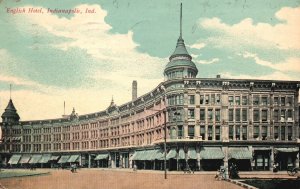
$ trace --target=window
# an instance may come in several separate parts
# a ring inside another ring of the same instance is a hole
[[[281,97],[280,100],[281,98],[280,102],[281,100],[281,106],[285,106],[285,97]]]
[[[247,105],[248,103],[248,101],[247,96],[242,96],[242,105]]]
[[[233,98],[233,96],[229,96],[228,99],[229,105],[234,105]]]
[[[214,104],[215,104],[215,94],[212,94],[211,97],[211,103]]]
[[[216,97],[216,104],[220,104],[220,94],[217,94]]]
[[[233,121],[233,109],[229,109],[228,117],[229,115],[228,120],[229,121]]]
[[[233,126],[231,124],[229,127],[229,139],[232,140],[233,140]]]
[[[247,121],[247,109],[242,109],[242,121]]]
[[[215,140],[220,140],[220,139],[221,131],[220,133],[221,129],[220,131],[220,126],[216,126],[215,129]]]
[[[262,140],[266,140],[267,138],[267,126],[262,126],[262,130],[261,134],[262,136]]]
[[[281,115],[280,113],[281,118],[280,121],[283,122],[285,121],[285,110],[281,110]]]
[[[208,121],[211,121],[209,122],[213,121],[213,109],[208,109]]]
[[[292,126],[288,126],[288,140],[292,140]]]
[[[293,120],[293,111],[292,110],[288,110],[287,113],[287,120],[288,122],[292,122]]]
[[[269,117],[267,115],[268,111],[266,110],[262,110],[262,121],[267,121],[267,117]]]
[[[215,121],[220,121],[220,109],[216,109],[215,112]]]
[[[202,140],[205,140],[205,126],[201,126],[200,129],[200,134],[202,138]]]
[[[213,138],[213,132],[211,124],[209,127],[208,125],[208,140],[212,140]]]
[[[279,139],[279,128],[280,127],[276,126],[274,128],[274,139],[277,140]]]
[[[242,140],[247,140],[247,126],[243,126],[242,129]]]
[[[266,106],[268,103],[268,98],[266,97],[262,97],[262,105]]]
[[[279,102],[279,98],[278,97],[274,97],[274,104],[276,107],[279,103],[278,100]]]
[[[240,96],[235,96],[235,103],[236,105],[240,105]]]
[[[287,106],[292,106],[292,97],[287,97]]]
[[[277,122],[279,121],[279,110],[274,110],[274,121]]]
[[[188,134],[189,138],[194,138],[194,126],[188,126]]]
[[[236,126],[235,130],[236,132],[236,140],[240,140],[240,126]]]
[[[194,119],[195,118],[194,113],[194,109],[189,109],[188,112],[188,119]]]
[[[205,95],[205,104],[209,104],[210,100],[210,96],[209,95]]]
[[[193,104],[191,105],[195,104],[195,96],[194,95],[190,95],[188,96],[189,100],[189,104]]]
[[[253,96],[253,105],[259,105],[259,97],[260,96],[257,95]]]
[[[259,137],[259,126],[254,126],[253,137],[254,139],[255,137],[255,139]]]
[[[178,138],[182,138],[183,136],[183,126],[178,126]]]
[[[240,122],[240,109],[235,109],[235,121]]]
[[[285,140],[285,127],[283,126],[281,126],[281,140]]]
[[[200,120],[204,121],[205,119],[205,109],[200,109]]]
[[[260,110],[254,110],[253,113],[253,121],[254,121],[258,122],[260,118],[259,111]]]
[[[200,104],[202,104],[203,106],[204,102],[204,95],[200,95]]]

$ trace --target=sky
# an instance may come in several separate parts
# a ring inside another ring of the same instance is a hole
[[[133,79],[138,81],[138,97],[148,92],[164,81],[163,72],[169,57],[174,51],[179,34],[179,21],[180,3],[183,2],[183,36],[188,51],[191,55],[199,71],[197,78],[211,78],[219,74],[224,78],[251,79],[300,80],[300,0],[223,0],[194,0],[170,1],[153,0],[149,1],[131,0],[114,1],[88,0],[84,1],[80,0],[0,0],[0,115],[4,111],[10,97],[9,85],[13,84],[11,96],[22,120],[36,120],[58,118],[64,113],[64,100],[66,105],[65,113],[69,115],[74,107],[79,115],[101,111],[108,107],[112,98],[118,106],[131,100],[131,86]],[[77,10],[77,13],[57,13],[53,10]],[[34,14],[31,10],[38,10]]]

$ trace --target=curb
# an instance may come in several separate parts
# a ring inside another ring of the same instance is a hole
[[[229,182],[237,185],[247,189],[259,189],[259,188],[246,184],[241,182],[237,180],[229,179],[225,180]]]

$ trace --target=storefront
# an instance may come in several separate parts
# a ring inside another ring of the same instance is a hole
[[[209,171],[215,171],[221,168],[220,167],[222,164],[223,166],[223,160],[225,156],[221,148],[219,147],[203,147],[200,151],[200,163],[201,167],[200,170]]]
[[[252,152],[247,148],[249,147],[229,147],[228,150],[228,156],[229,162],[228,160],[229,165],[234,164],[236,165],[239,171],[248,171],[252,170],[251,165],[251,161],[253,157],[252,156]]]
[[[258,148],[254,148],[253,161],[253,170],[262,171],[266,171],[270,170],[270,166],[272,166],[270,162],[271,148],[265,147],[262,147]]]
[[[275,163],[278,164],[278,169],[281,170],[287,170],[288,167],[296,167],[296,160],[299,153],[299,148],[297,147],[293,147],[289,148],[274,148],[274,155]]]

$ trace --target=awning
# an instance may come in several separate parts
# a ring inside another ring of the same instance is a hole
[[[39,161],[42,157],[42,155],[40,154],[36,154],[32,156],[29,162],[30,164],[34,164],[39,162]]]
[[[164,160],[164,154],[160,149],[156,149],[153,153],[153,156],[150,158],[153,160]]]
[[[204,160],[207,159],[223,159],[225,156],[223,152],[220,147],[204,147],[200,152],[200,159]]]
[[[143,158],[145,151],[136,151],[133,156],[132,159],[133,160],[142,160],[145,158]]]
[[[60,156],[56,155],[52,155],[50,159],[51,160],[58,160]]]
[[[175,159],[177,154],[176,149],[172,148],[168,153],[166,157],[167,160],[172,159],[172,158]]]
[[[8,164],[15,165],[13,164],[18,164],[19,160],[20,160],[21,156],[20,154],[15,154],[13,155],[12,155],[8,163]]]
[[[61,157],[58,162],[59,163],[67,163],[67,162],[70,157],[70,155],[65,155],[61,156]]]
[[[28,163],[31,157],[32,156],[28,154],[24,154],[24,156],[23,154],[20,161],[18,162],[22,164],[24,163]]]
[[[51,154],[43,154],[41,159],[40,159],[38,163],[48,163],[48,162],[51,158]]]
[[[198,159],[197,156],[196,150],[193,148],[189,148],[188,151],[188,159]]]
[[[275,150],[278,150],[276,151],[284,153],[293,152],[299,152],[299,148],[295,147],[290,147],[292,148],[275,148]]]
[[[185,153],[183,149],[181,148],[179,149],[178,158],[180,160],[185,160]]]
[[[71,157],[69,158],[67,162],[71,163],[75,162],[79,159],[79,155],[71,155]]]
[[[252,159],[252,152],[246,147],[231,147],[233,148],[229,148],[228,155],[228,159]]]
[[[95,158],[94,160],[100,160],[107,159],[108,158],[108,154],[98,154]]]

